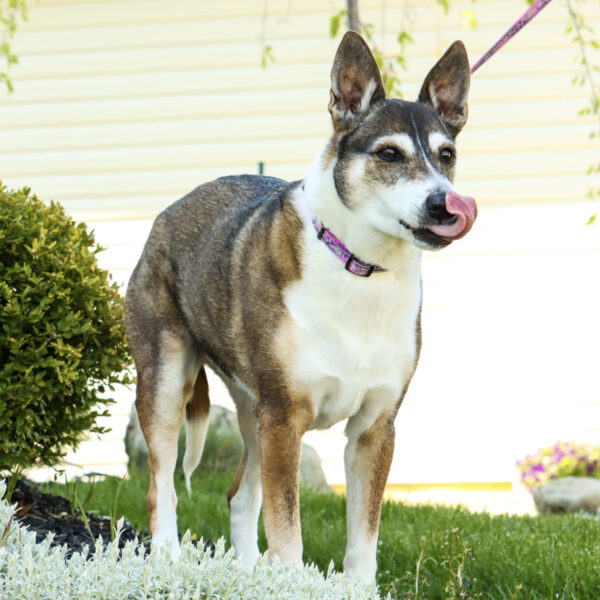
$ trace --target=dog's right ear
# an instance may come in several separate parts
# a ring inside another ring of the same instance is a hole
[[[344,36],[335,55],[331,73],[331,96],[329,107],[335,130],[345,130],[354,119],[368,113],[372,105],[386,97],[379,69],[373,56],[366,43],[360,35],[353,31],[348,31]]]

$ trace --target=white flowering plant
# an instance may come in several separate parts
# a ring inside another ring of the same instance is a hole
[[[282,564],[278,561],[261,557],[255,567],[247,568],[234,558],[232,550],[226,551],[223,538],[217,542],[214,554],[192,544],[189,534],[183,537],[181,556],[174,562],[165,550],[154,550],[147,555],[143,546],[130,541],[121,551],[117,545],[122,520],[117,526],[115,540],[104,546],[102,539],[97,540],[94,554],[76,552],[68,559],[66,547],[51,547],[52,536],[36,545],[35,534],[19,524],[15,516],[15,508],[2,499],[0,503],[0,598],[35,600],[166,600],[245,599],[276,600],[369,599],[378,599],[379,595],[375,586],[352,580],[333,570],[333,562],[325,576],[313,564],[302,567]],[[6,486],[4,481],[0,481],[0,498],[4,497]]]

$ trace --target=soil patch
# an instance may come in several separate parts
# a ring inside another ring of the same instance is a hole
[[[67,545],[67,558],[75,552],[80,552],[87,546],[90,550],[89,557],[95,552],[95,540],[101,536],[105,545],[112,540],[112,526],[110,517],[104,517],[91,513],[86,513],[89,527],[93,535],[92,539],[78,509],[73,515],[69,502],[65,498],[42,492],[34,483],[22,478],[17,484],[13,493],[11,503],[17,505],[16,520],[36,534],[36,542],[42,542],[50,532],[54,535],[51,546]],[[131,523],[125,521],[119,539],[119,547],[123,548],[127,542],[136,540],[144,542],[148,549],[149,537],[148,532],[135,530]]]

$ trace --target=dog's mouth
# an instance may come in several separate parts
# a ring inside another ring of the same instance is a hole
[[[414,227],[402,220],[399,220],[400,224],[411,232],[416,239],[434,248],[440,248],[448,245],[453,241],[464,237],[471,229],[477,216],[477,205],[474,199],[470,197],[460,195],[453,191],[449,191],[446,195],[445,200],[445,207],[450,216],[441,224],[433,224],[422,227]]]

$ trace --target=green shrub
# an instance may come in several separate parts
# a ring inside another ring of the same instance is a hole
[[[100,396],[115,384],[129,382],[129,375],[124,371],[130,360],[124,337],[123,305],[116,283],[111,283],[109,273],[97,267],[96,254],[101,250],[84,224],[77,224],[67,216],[60,205],[53,203],[48,206],[30,194],[30,190],[9,191],[0,185],[0,470],[17,476],[22,470],[35,464],[55,465],[71,447],[75,447],[86,430],[101,434],[106,430],[95,424],[97,417],[107,415],[105,405],[113,401]]]

